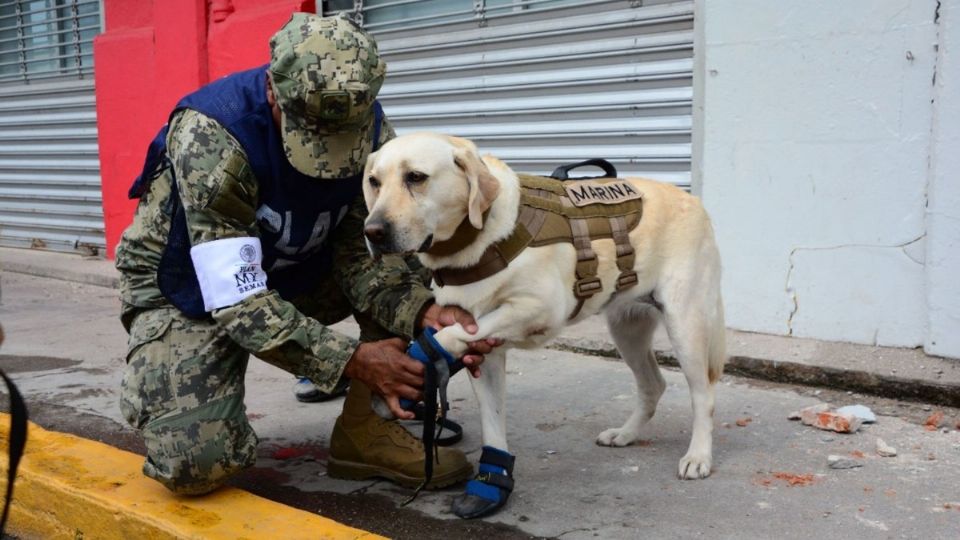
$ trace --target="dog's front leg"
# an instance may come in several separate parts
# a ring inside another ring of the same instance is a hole
[[[479,404],[482,426],[483,447],[479,462],[479,471],[475,478],[468,483],[464,494],[453,500],[452,511],[461,518],[473,518],[489,515],[505,505],[514,485],[513,480],[514,457],[507,451],[505,407],[505,351],[497,350],[487,355],[479,378],[470,380]]]
[[[524,332],[525,325],[544,326],[537,323],[539,316],[538,310],[543,311],[538,303],[518,301],[504,304],[476,319],[478,331],[473,334],[468,333],[459,323],[441,329],[435,336],[436,341],[455,358],[460,358],[468,351],[470,342],[478,341],[489,338],[498,338],[508,342],[522,339],[526,336]]]
[[[479,378],[471,379],[472,387],[478,402],[481,419],[483,444],[504,451],[508,451],[506,436],[506,421],[504,405],[505,399],[506,351],[496,350],[485,356],[485,360]]]

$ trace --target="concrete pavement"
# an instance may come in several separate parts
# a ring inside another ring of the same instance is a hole
[[[460,488],[426,493],[407,508],[398,507],[410,492],[383,482],[344,482],[325,476],[326,442],[341,403],[301,404],[292,399],[292,377],[264,363],[250,362],[246,411],[262,440],[258,464],[235,483],[254,493],[367,530],[396,538],[541,537],[586,538],[771,538],[847,537],[852,538],[956,538],[960,533],[960,455],[959,411],[927,402],[901,401],[828,388],[783,385],[725,375],[718,392],[713,476],[703,481],[676,481],[676,463],[687,447],[690,425],[689,395],[681,373],[667,369],[668,389],[640,444],[625,448],[601,448],[592,443],[597,433],[624,421],[632,403],[635,385],[623,364],[597,355],[609,353],[609,344],[596,321],[572,329],[555,345],[561,349],[511,353],[508,386],[510,448],[517,456],[517,489],[504,511],[483,521],[462,522],[448,512],[449,501]],[[29,401],[35,420],[47,428],[71,432],[135,451],[142,450],[137,437],[120,419],[117,397],[126,336],[116,319],[118,304],[115,289],[30,275],[24,262],[12,273],[13,250],[0,250],[0,319],[7,333],[0,363],[16,380]],[[808,365],[801,372],[859,373],[848,380],[873,380],[886,389],[890,378],[929,388],[944,387],[945,396],[956,390],[960,369],[954,361],[926,357],[916,352],[731,333],[732,372],[739,358],[752,359],[761,373],[776,364]],[[838,405],[866,403],[880,415],[878,423],[852,435],[831,434],[785,420],[789,411],[826,400]],[[460,375],[450,385],[455,415],[467,432],[459,446],[475,460],[480,448],[479,422],[467,379]],[[109,263],[76,258],[63,264],[74,273],[111,275]],[[862,467],[846,471],[827,468],[827,455],[861,455]],[[899,450],[896,458],[880,458],[874,450],[878,436]],[[941,410],[946,431],[924,429],[923,420]]]

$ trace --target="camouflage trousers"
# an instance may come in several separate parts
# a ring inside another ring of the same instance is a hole
[[[258,439],[247,419],[244,401],[244,380],[249,354],[241,348],[212,320],[190,319],[171,306],[141,310],[130,321],[126,369],[123,376],[120,408],[125,419],[142,434],[147,451],[143,472],[176,493],[194,495],[207,493],[215,489],[236,473],[254,464]],[[353,310],[331,280],[323,280],[317,290],[293,301],[301,312],[325,324],[332,324],[348,317]],[[389,338],[389,333],[363,314],[354,314],[361,328],[361,342]]]

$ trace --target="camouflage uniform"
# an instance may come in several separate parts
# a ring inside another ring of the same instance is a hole
[[[122,320],[129,333],[127,367],[124,373],[121,408],[127,421],[142,432],[148,452],[143,472],[178,493],[197,494],[211,491],[236,472],[254,463],[257,439],[245,416],[243,380],[249,353],[292,373],[307,376],[325,392],[335,387],[358,342],[326,327],[355,313],[362,329],[361,340],[382,339],[392,334],[411,339],[423,312],[432,300],[422,269],[412,269],[404,259],[388,256],[375,263],[367,253],[361,229],[367,212],[360,196],[327,240],[334,248],[334,263],[328,275],[318,276],[315,290],[287,302],[272,290],[261,291],[232,305],[213,310],[208,321],[188,318],[170,304],[157,287],[157,270],[168,237],[175,200],[171,200],[171,183],[175,177],[192,245],[237,237],[257,237],[258,184],[240,144],[215,120],[189,108],[172,117],[166,143],[170,167],[152,181],[117,249],[116,264],[121,273]],[[320,143],[308,149],[286,146],[288,158],[299,171],[305,165],[313,175],[341,174],[350,163],[361,163],[371,146],[355,140],[352,147],[329,148]],[[380,143],[395,135],[385,118]],[[290,126],[284,121],[283,130],[318,129],[307,125]],[[367,134],[370,120],[356,129]],[[283,40],[283,29],[273,40]]]

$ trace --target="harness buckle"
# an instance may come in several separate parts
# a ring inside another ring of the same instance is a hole
[[[622,272],[618,277],[616,284],[616,291],[618,292],[631,287],[638,283],[638,277],[636,272],[632,270]]]
[[[582,299],[588,298],[601,291],[602,291],[602,284],[599,278],[595,276],[591,277],[583,278],[576,281],[573,288],[573,292],[577,298]]]

